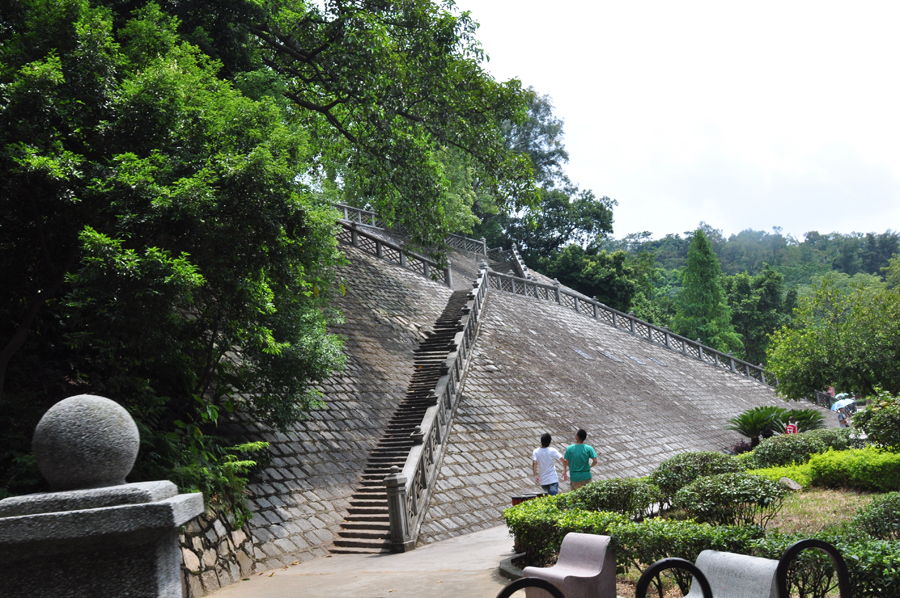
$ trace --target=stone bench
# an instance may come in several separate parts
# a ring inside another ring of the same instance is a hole
[[[536,578],[548,581],[562,591],[566,598],[616,598],[616,569],[615,550],[610,546],[611,538],[607,536],[571,532],[565,536],[561,546],[557,563],[549,568],[527,567],[522,571],[525,578]],[[526,587],[526,598],[546,598],[548,594],[543,590],[536,587]]]
[[[651,580],[665,570],[674,568],[688,571],[693,575],[690,590],[684,598],[776,598],[789,595],[787,585],[787,573],[792,562],[799,553],[808,548],[822,550],[830,557],[837,573],[841,598],[850,598],[848,569],[840,553],[831,545],[819,540],[802,540],[789,547],[779,560],[768,559],[738,554],[708,550],[701,552],[695,564],[680,558],[669,558],[658,561],[649,567],[640,577],[635,592],[635,598],[645,598]]]

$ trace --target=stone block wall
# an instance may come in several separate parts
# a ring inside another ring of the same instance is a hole
[[[725,430],[726,421],[743,410],[759,405],[784,404],[768,386],[665,349],[554,304],[492,291],[488,293],[485,316],[436,487],[419,540],[425,544],[500,524],[502,510],[510,505],[510,495],[541,491],[532,478],[531,454],[543,432],[551,432],[554,447],[563,452],[580,427],[588,431],[587,443],[597,448],[600,464],[592,470],[595,478],[645,476],[665,458],[686,450],[721,450],[740,440],[739,434]]]
[[[451,293],[449,288],[349,247],[343,247],[350,263],[340,271],[347,294],[336,297],[332,304],[345,315],[345,323],[331,330],[345,337],[346,368],[322,386],[325,407],[283,433],[255,424],[244,426],[251,438],[271,442],[271,463],[250,485],[252,556],[260,569],[268,569],[325,555],[343,519],[369,453],[405,393],[412,371],[413,351],[445,307]]]
[[[201,596],[249,576],[254,570],[254,548],[250,538],[248,525],[236,530],[234,516],[212,512],[208,512],[188,522],[179,537],[183,558],[184,590],[186,598]]]

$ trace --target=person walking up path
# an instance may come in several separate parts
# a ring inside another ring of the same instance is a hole
[[[544,433],[541,437],[541,447],[534,450],[532,456],[532,467],[536,484],[540,484],[544,491],[551,495],[558,495],[559,485],[559,479],[556,471],[555,462],[563,457],[555,448],[550,448],[551,436],[549,433]],[[567,480],[565,467],[563,473],[563,481]]]
[[[587,437],[587,432],[583,429],[579,429],[576,434],[575,444],[568,446],[563,457],[563,465],[568,468],[571,484],[571,490],[575,490],[585,485],[591,481],[591,474],[590,467],[598,465],[597,453],[593,447],[584,443]]]

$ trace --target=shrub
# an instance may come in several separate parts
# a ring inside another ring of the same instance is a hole
[[[757,527],[717,526],[691,521],[680,521],[656,519],[650,519],[641,523],[629,523],[612,526],[610,532],[616,543],[617,565],[626,569],[642,571],[656,561],[664,558],[677,557],[695,561],[700,552],[707,549],[743,553],[748,551],[752,541],[763,537],[764,531]],[[672,573],[685,596],[690,585],[691,575],[679,570]]]
[[[750,443],[744,440],[741,440],[731,446],[731,450],[735,455],[739,455],[750,452],[753,448]]]
[[[734,457],[717,452],[687,452],[673,456],[660,464],[650,477],[650,482],[660,489],[662,501],[666,504],[671,504],[673,497],[678,490],[703,476],[726,473],[735,473],[745,470],[744,465]]]
[[[803,464],[797,464],[785,466],[772,467],[748,470],[748,474],[760,476],[773,481],[778,482],[782,477],[786,477],[805,487],[810,486],[810,467],[808,463]]]
[[[881,390],[876,396],[872,398],[865,410],[858,413],[853,419],[853,425],[862,430],[881,447],[900,452],[900,396],[894,396]]]
[[[605,511],[614,512],[633,519],[642,519],[648,515],[652,504],[659,502],[660,498],[660,489],[645,479],[635,478],[619,478],[589,483],[581,488],[565,495],[559,504],[561,508],[573,508],[591,511]]]
[[[750,554],[764,558],[779,559],[788,547],[797,541],[810,537],[823,540],[833,545],[842,555],[848,567],[852,597],[900,598],[900,584],[897,577],[897,571],[900,566],[900,543],[867,539],[848,531],[837,534],[829,533],[782,535],[775,533],[751,542]],[[832,567],[828,558],[821,551],[807,550],[799,554],[789,572],[790,594],[802,598],[818,598],[825,595],[828,588],[836,583],[836,577],[832,577]]]
[[[804,463],[808,461],[811,455],[826,451],[827,447],[819,436],[809,433],[801,434],[787,434],[774,437],[764,441],[753,451],[755,464],[759,467],[785,466],[794,463]]]
[[[608,529],[611,524],[628,522],[627,518],[616,513],[586,511],[577,509],[568,511],[561,510],[558,503],[566,495],[557,495],[538,498],[521,503],[504,511],[503,518],[515,538],[518,549],[525,552],[526,561],[533,564],[545,564],[549,558],[558,552],[563,538],[568,532],[590,533],[608,535]]]
[[[752,447],[759,445],[760,437],[767,438],[784,431],[780,421],[781,415],[786,411],[783,407],[771,406],[758,406],[745,411],[729,420],[729,424],[726,428],[737,432],[750,439]]]
[[[870,446],[863,449],[854,449],[843,451],[830,450],[825,453],[813,456],[810,461],[811,483],[816,486],[831,488],[852,488],[882,492],[900,490],[900,454],[887,451]]]
[[[788,490],[784,486],[763,477],[741,473],[727,473],[700,478],[678,491],[674,500],[674,506],[683,509],[698,521],[719,525],[757,525],[762,526],[778,513]]]
[[[900,492],[890,492],[873,500],[870,504],[860,510],[854,520],[854,524],[859,528],[872,536],[881,540],[891,540],[896,541],[900,540]]]
[[[838,450],[846,450],[852,448],[860,448],[865,445],[864,441],[851,437],[851,429],[835,429],[814,430],[800,434],[780,435],[766,440],[760,443],[753,452],[752,463],[746,463],[751,468],[760,468],[780,466],[785,466],[795,463],[806,463],[813,454],[822,453],[831,448]]]

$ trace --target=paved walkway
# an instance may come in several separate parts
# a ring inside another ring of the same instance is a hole
[[[500,561],[512,555],[512,539],[504,525],[423,546],[407,553],[386,555],[333,555],[287,567],[254,574],[249,579],[224,588],[211,595],[217,598],[330,598],[337,595],[343,598],[444,598],[455,596],[470,598],[493,598],[509,582],[497,573]]]

